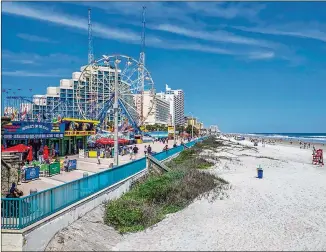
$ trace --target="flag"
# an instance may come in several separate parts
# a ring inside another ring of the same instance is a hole
[[[27,109],[25,106],[25,110],[21,115],[21,120],[25,120],[26,118],[27,113]]]
[[[13,110],[11,115],[11,119],[14,120],[15,120],[16,114],[16,110]]]

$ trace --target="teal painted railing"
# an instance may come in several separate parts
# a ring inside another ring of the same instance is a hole
[[[1,198],[1,228],[6,229],[21,229],[34,223],[68,206],[96,193],[121,181],[145,169],[146,167],[146,158],[141,158],[141,159],[107,170],[99,172],[83,178],[66,183],[62,185],[45,190],[32,195],[25,196],[20,198]],[[178,146],[156,154],[153,156],[160,161],[168,158],[182,151],[185,148],[182,146]],[[186,144],[187,147],[191,147],[197,142],[202,140],[204,138],[201,138]]]

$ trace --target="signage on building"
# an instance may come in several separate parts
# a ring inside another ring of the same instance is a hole
[[[64,135],[67,136],[84,136],[95,135],[96,131],[95,133],[95,130],[91,131],[65,131]]]
[[[96,134],[95,129],[96,121],[85,120],[73,119],[64,119],[63,121],[65,124],[65,131],[64,135],[67,136],[87,136],[94,135]]]
[[[16,121],[18,122],[13,122],[3,126],[4,132],[4,139],[12,140],[29,139],[35,139],[56,138],[62,138],[64,135],[64,131],[65,127],[63,123],[56,123],[34,122],[26,122]]]

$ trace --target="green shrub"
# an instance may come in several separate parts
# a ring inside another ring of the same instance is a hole
[[[222,190],[220,185],[226,184],[227,182],[209,173],[203,172],[197,169],[206,169],[214,165],[203,158],[198,156],[203,145],[212,144],[211,139],[207,142],[204,141],[201,145],[196,144],[193,148],[185,150],[179,154],[180,155],[166,164],[173,170],[160,175],[152,175],[147,177],[143,182],[137,183],[133,186],[132,190],[125,194],[121,198],[112,201],[107,204],[104,218],[106,224],[111,225],[117,229],[121,233],[132,232],[136,232],[151,226],[160,221],[164,218],[166,214],[174,213],[182,209],[188,205],[194,200],[199,197],[207,195],[212,190],[217,188]]]

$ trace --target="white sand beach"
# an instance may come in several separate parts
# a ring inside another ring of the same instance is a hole
[[[284,145],[269,145],[265,147],[258,146],[257,150],[252,149],[243,149],[242,145],[254,146],[248,141],[242,141],[239,146],[233,139],[234,145],[230,145],[214,155],[223,156],[210,171],[230,182],[232,188],[227,191],[227,196],[209,203],[208,199],[199,199],[185,209],[169,216],[153,227],[142,232],[129,234],[121,236],[111,228],[103,224],[103,206],[99,207],[57,234],[49,244],[46,250],[119,250],[123,251],[136,250],[226,250],[326,250],[326,168],[312,165],[312,151]],[[264,170],[264,179],[257,179],[256,168],[259,164]]]

